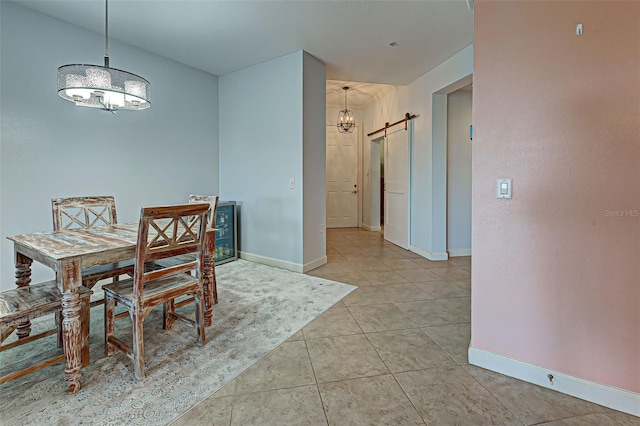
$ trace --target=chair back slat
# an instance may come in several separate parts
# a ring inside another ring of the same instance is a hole
[[[54,231],[58,231],[66,229],[79,229],[105,225],[112,225],[117,223],[115,200],[113,196],[88,196],[86,197],[56,198],[52,199],[52,207]]]
[[[200,203],[153,207],[142,207],[141,212],[137,243],[134,279],[134,299],[142,298],[145,283],[162,277],[190,271],[195,269],[200,278],[202,274],[204,252],[202,248],[206,232],[207,219],[209,204]],[[145,264],[155,260],[182,255],[195,254],[195,260],[186,260],[169,268],[145,271]]]

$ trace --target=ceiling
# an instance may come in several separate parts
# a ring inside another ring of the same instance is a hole
[[[348,109],[364,109],[375,101],[380,98],[393,89],[393,85],[369,83],[356,82],[332,80],[327,80],[326,89],[326,105],[329,107],[339,107],[343,109],[345,105],[345,92],[344,87],[348,87],[347,96]]]
[[[327,85],[327,92],[334,88],[339,101],[327,101],[343,106],[344,95],[340,87],[343,82],[382,83],[393,85],[407,85],[473,42],[473,10],[468,9],[466,0],[378,1],[348,1],[304,0],[290,1],[145,0],[111,0],[109,4],[109,39],[115,39],[216,75],[221,75],[304,49],[327,65],[327,79],[337,81]],[[104,34],[105,4],[103,0],[49,1],[18,0],[16,3],[99,33]],[[349,83],[354,89],[349,94],[349,102],[360,103],[359,96],[376,97],[379,88],[365,96],[368,87]],[[103,45],[95,47],[101,53]],[[117,58],[112,58],[113,65],[117,64]]]

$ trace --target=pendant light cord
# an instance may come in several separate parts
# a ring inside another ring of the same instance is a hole
[[[108,42],[108,0],[105,0],[105,52],[104,61],[105,67],[109,68]],[[101,98],[98,98],[98,101],[103,108],[112,112],[113,115],[117,112],[114,109],[110,108],[103,102]]]
[[[105,54],[104,59],[105,67],[109,67],[108,43],[108,0],[105,0]]]

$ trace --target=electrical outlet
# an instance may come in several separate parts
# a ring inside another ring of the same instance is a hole
[[[323,233],[324,233],[325,229],[325,225],[323,224],[321,224],[320,227],[320,232]]]
[[[295,189],[295,180],[294,178],[290,178],[289,181],[289,189]]]

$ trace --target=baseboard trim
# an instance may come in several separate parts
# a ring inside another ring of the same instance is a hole
[[[448,260],[449,256],[447,252],[439,253],[433,253],[420,248],[416,246],[411,245],[410,248],[411,251],[421,256],[433,261]]]
[[[307,263],[303,265],[303,273],[305,273],[327,263],[327,256],[325,256],[308,263]]]
[[[381,226],[371,226],[363,223],[362,226],[362,228],[368,231],[379,231],[382,229]]]
[[[471,256],[471,248],[465,248],[463,249],[449,249],[448,251],[449,257],[458,257]]]
[[[640,416],[640,394],[615,387],[594,382],[540,367],[480,349],[469,347],[468,354],[470,364],[474,365],[540,386],[592,402],[636,416]],[[548,374],[553,375],[553,385],[548,378]]]
[[[304,269],[304,265],[263,256],[240,251],[238,256],[242,259],[270,266],[276,267],[294,272],[303,273]],[[325,258],[325,264],[326,262],[326,256]]]

